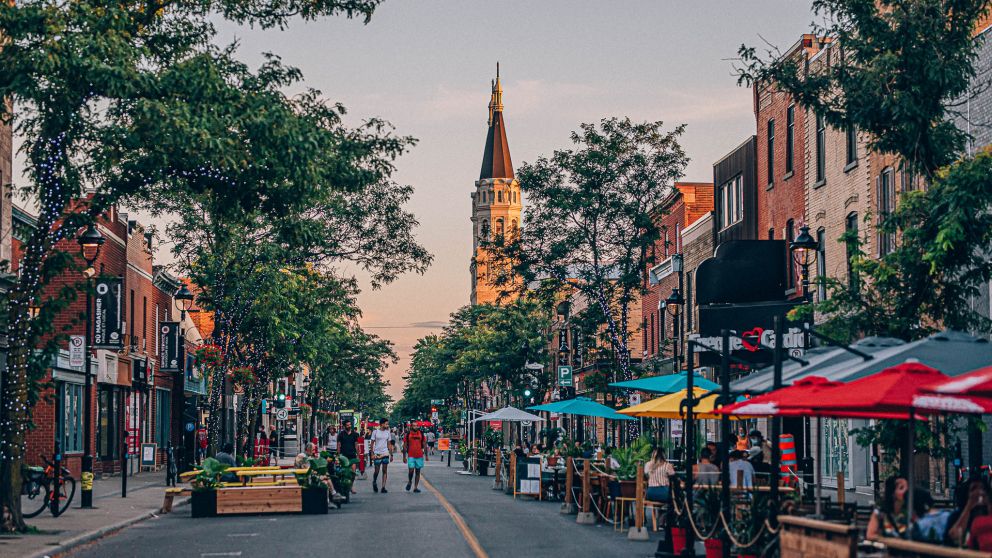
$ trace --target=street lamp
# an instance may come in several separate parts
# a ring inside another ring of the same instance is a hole
[[[181,315],[180,317],[182,322],[185,318],[186,314],[192,307],[194,299],[194,295],[188,288],[184,282],[178,291],[173,296],[177,309],[180,310]]]
[[[85,399],[84,406],[85,423],[84,432],[84,456],[82,461],[81,488],[81,508],[92,508],[93,458],[91,451],[92,435],[92,410],[93,388],[90,369],[91,361],[91,330],[93,317],[92,312],[92,279],[95,274],[94,263],[99,256],[100,250],[106,240],[91,222],[77,240],[82,258],[86,261],[87,267],[84,273],[86,277],[86,318],[84,352]]]
[[[808,302],[812,301],[809,289],[809,267],[816,261],[819,244],[809,233],[809,226],[803,225],[800,229],[800,234],[790,243],[789,248],[796,263],[802,267],[802,279],[804,299]]]
[[[681,309],[685,302],[683,296],[678,288],[673,288],[672,292],[664,302],[666,310],[673,318],[673,332],[676,338],[676,342],[673,348],[674,372],[677,373],[681,371],[681,358],[679,351],[682,343],[681,336],[680,317]]]

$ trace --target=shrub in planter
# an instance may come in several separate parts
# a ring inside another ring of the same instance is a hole
[[[210,457],[203,459],[200,469],[191,481],[192,491],[191,499],[192,517],[211,517],[216,515],[216,489],[222,486],[221,477],[229,467]]]

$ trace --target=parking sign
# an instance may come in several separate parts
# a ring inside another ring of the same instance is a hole
[[[562,365],[558,367],[558,385],[565,387],[573,387],[573,371],[572,366]]]

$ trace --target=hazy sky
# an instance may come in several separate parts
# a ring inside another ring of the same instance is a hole
[[[400,397],[410,350],[416,339],[437,329],[455,309],[469,302],[470,225],[471,193],[479,173],[486,132],[490,82],[500,61],[509,145],[515,166],[569,144],[569,133],[581,123],[612,116],[688,125],[682,143],[691,160],[686,180],[712,181],[711,164],[755,131],[751,91],[737,86],[732,64],[740,44],[791,46],[812,21],[808,0],[709,1],[705,0],[597,1],[573,0],[510,1],[454,0],[386,0],[369,24],[337,18],[306,24],[294,22],[288,30],[261,31],[222,25],[223,40],[239,39],[241,57],[255,66],[262,52],[273,52],[303,71],[307,85],[321,90],[328,99],[345,104],[354,123],[373,115],[391,121],[400,134],[418,137],[419,144],[398,162],[397,181],[415,186],[416,193],[409,207],[421,222],[417,237],[435,256],[434,264],[424,276],[405,276],[378,291],[367,290],[360,296],[364,327],[394,342],[402,361],[389,369],[390,395]],[[160,249],[157,259],[169,261],[169,255]]]
[[[418,145],[398,162],[398,181],[414,185],[416,193],[410,207],[421,223],[417,237],[435,256],[435,263],[424,276],[406,276],[378,291],[365,290],[360,299],[365,327],[394,342],[402,361],[389,370],[390,394],[399,398],[412,344],[455,309],[469,302],[470,193],[478,176],[485,139],[489,84],[500,61],[508,137],[514,166],[567,145],[569,133],[581,123],[612,116],[688,124],[683,144],[691,159],[686,179],[711,181],[713,163],[755,130],[751,91],[737,86],[732,64],[740,44],[791,46],[812,20],[808,1],[552,1],[386,0],[368,25],[341,19],[294,25],[286,32],[225,28],[226,36],[240,38],[242,57],[253,63],[258,53],[271,50],[302,70],[308,84],[347,106],[352,119],[379,116],[392,122],[400,133],[419,138]]]

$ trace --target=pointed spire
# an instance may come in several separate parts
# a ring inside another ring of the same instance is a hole
[[[491,98],[489,104],[488,132],[482,170],[480,174],[480,179],[495,178],[513,178],[513,172],[503,118],[502,89],[499,72],[499,63],[497,63],[497,70],[496,79],[491,81]]]

